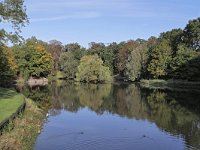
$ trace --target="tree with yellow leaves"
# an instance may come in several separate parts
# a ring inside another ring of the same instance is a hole
[[[18,66],[15,59],[13,51],[9,48],[5,46],[0,46],[0,79],[3,80],[13,78],[16,74],[18,67]]]
[[[17,46],[13,47],[15,54],[16,59],[19,66],[19,71],[21,75],[27,79],[30,77],[38,77],[36,78],[43,77],[47,77],[51,72],[53,65],[53,59],[50,53],[48,52],[47,51],[45,45],[40,42],[34,39],[28,39],[25,44],[21,46]]]

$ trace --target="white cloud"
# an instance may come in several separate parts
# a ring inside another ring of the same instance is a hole
[[[38,22],[53,21],[64,20],[77,18],[80,19],[87,19],[96,18],[100,16],[101,16],[101,14],[96,12],[81,12],[77,13],[70,15],[54,16],[45,17],[37,18],[32,18],[31,17],[30,22]]]
[[[35,0],[35,3],[27,1],[28,11],[28,12],[32,13],[36,13],[41,12],[41,15],[47,13],[69,12],[86,11],[96,11],[101,12],[107,16],[111,16],[119,14],[127,14],[131,11],[135,10],[136,11],[140,11],[141,14],[142,12],[142,11],[146,9],[146,12],[149,6],[147,2],[141,2],[137,0],[58,0],[54,1],[44,0]]]
[[[101,17],[117,17],[140,18],[151,18],[155,17],[168,18],[172,19],[175,18],[174,12],[180,15],[178,16],[183,16],[182,11],[177,10],[177,8],[173,6],[173,3],[168,3],[164,1],[134,0],[33,0],[27,0],[26,3],[29,17],[34,19],[29,20],[32,22],[51,21],[59,20],[63,20],[75,18],[76,19],[83,18],[87,19]]]

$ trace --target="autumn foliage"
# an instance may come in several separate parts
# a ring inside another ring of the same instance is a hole
[[[0,46],[0,80],[3,80],[13,78],[16,74],[18,67],[18,66],[15,59],[13,51],[9,48],[5,46]]]
[[[50,53],[48,53],[44,45],[41,44],[41,43],[30,40],[25,43],[25,44],[21,46],[17,46],[13,47],[15,54],[16,59],[19,66],[19,72],[24,78],[35,77],[39,78],[40,77],[47,77],[51,72],[53,65],[53,59]]]

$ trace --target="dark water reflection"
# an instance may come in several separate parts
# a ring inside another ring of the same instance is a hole
[[[200,91],[160,90],[153,90],[142,88],[133,84],[107,84],[101,85],[81,84],[66,83],[59,87],[54,84],[52,86],[31,88],[22,90],[25,94],[37,102],[39,106],[49,109],[49,116],[47,121],[44,125],[43,129],[36,142],[35,149],[42,150],[60,149],[89,150],[102,149],[106,150],[115,149],[127,150],[138,149],[171,149],[175,150],[184,149],[200,149]]]

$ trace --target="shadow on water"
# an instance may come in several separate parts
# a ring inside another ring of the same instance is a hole
[[[185,92],[168,90],[154,89],[140,88],[139,86],[132,84],[98,84],[100,85],[92,84],[78,84],[65,82],[59,87],[54,84],[47,86],[43,87],[25,88],[21,90],[26,96],[32,99],[37,102],[40,107],[45,107],[48,109],[51,116],[56,116],[62,113],[63,110],[70,112],[76,113],[84,108],[88,108],[90,111],[94,112],[98,115],[102,115],[106,113],[113,114],[123,118],[138,120],[147,120],[150,122],[155,123],[158,128],[162,131],[174,136],[183,137],[186,147],[191,147],[195,149],[200,149],[200,98],[200,93],[193,91],[183,91]]]
[[[44,86],[35,86],[31,87],[27,85],[23,86],[24,85],[17,85],[16,88],[17,92],[23,93],[22,94],[26,97],[32,99],[37,105],[38,107],[43,109],[46,110],[50,109],[52,106],[52,92],[51,94],[52,89],[51,86],[46,85]]]

